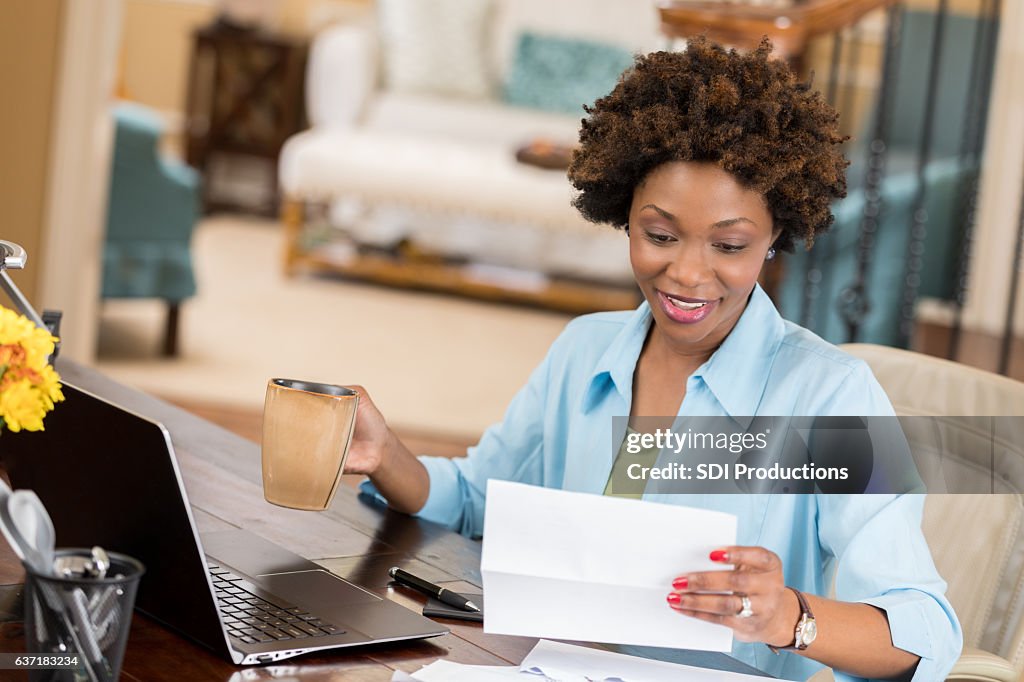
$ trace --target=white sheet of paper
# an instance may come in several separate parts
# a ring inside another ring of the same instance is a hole
[[[559,681],[584,678],[591,680],[634,682],[677,682],[681,680],[692,682],[764,682],[766,678],[737,673],[711,670],[556,642],[541,640],[521,663],[520,670],[527,672],[534,672]]]
[[[515,666],[491,666],[469,665],[455,663],[444,660],[438,660],[413,673],[411,678],[417,682],[509,682],[513,680],[522,680],[522,682],[542,682],[543,678],[538,675],[521,673],[519,668]]]
[[[733,637],[729,628],[686,617],[670,609],[665,600],[674,578],[686,572],[723,569],[708,558],[710,550],[736,543],[736,516],[714,511],[558,490],[494,480],[488,482],[481,569],[486,602],[484,632],[558,639],[722,651],[730,651]]]

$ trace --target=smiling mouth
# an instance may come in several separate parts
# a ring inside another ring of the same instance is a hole
[[[721,299],[710,300],[670,295],[660,290],[656,290],[662,312],[671,322],[687,325],[699,323],[704,320],[713,313]]]
[[[699,299],[689,299],[681,297],[677,297],[663,292],[661,292],[665,298],[672,306],[684,311],[692,311],[701,309],[713,301]]]
[[[694,303],[690,303],[678,300],[666,295],[669,303],[680,310],[689,311],[697,310],[707,305],[707,302]]]

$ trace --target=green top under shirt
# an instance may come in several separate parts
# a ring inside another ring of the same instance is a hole
[[[626,448],[629,435],[637,432],[631,428],[627,427],[626,435],[617,454],[608,480],[605,487],[603,494],[607,495],[637,499],[642,498],[647,482],[644,478],[631,479],[627,474],[629,466],[635,463],[644,468],[653,468],[660,453],[659,449],[655,447],[644,449],[635,454],[627,452]]]

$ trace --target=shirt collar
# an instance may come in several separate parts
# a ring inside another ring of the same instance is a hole
[[[644,300],[628,319],[596,364],[592,374],[588,390],[585,396],[583,408],[586,413],[595,407],[611,388],[617,391],[628,409],[631,405],[633,377],[636,364],[646,338],[652,315],[648,303]]]
[[[730,416],[754,416],[765,389],[772,364],[785,332],[784,322],[768,296],[759,285],[755,285],[745,310],[730,334],[710,358],[693,373],[702,380]],[[627,406],[631,406],[633,377],[636,364],[653,317],[648,303],[644,300],[634,312],[595,365],[583,406],[584,411],[591,411],[611,388],[616,390]]]

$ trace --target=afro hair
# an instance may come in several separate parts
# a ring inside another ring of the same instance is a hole
[[[809,84],[801,83],[785,63],[770,57],[772,46],[766,36],[756,50],[744,54],[722,48],[702,36],[691,41],[685,52],[658,52],[637,57],[610,94],[597,100],[582,123],[579,148],[575,152],[567,175],[578,192],[572,203],[588,221],[626,228],[634,190],[654,168],[671,161],[713,162],[732,174],[740,183],[764,195],[779,235],[774,245],[789,252],[800,239],[810,248],[816,236],[828,229],[833,220],[830,202],[846,194],[845,168],[848,164],[839,147],[846,138],[838,133],[838,115]]]

